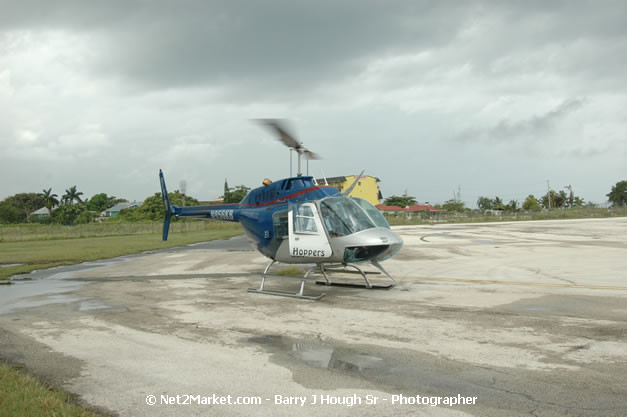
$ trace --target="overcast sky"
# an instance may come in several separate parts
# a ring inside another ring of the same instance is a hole
[[[584,200],[604,203],[612,185],[627,178],[627,1],[526,1],[512,2],[330,1],[98,1],[0,0],[0,199],[19,192],[37,192],[51,187],[59,196],[73,184],[88,197],[100,192],[137,201],[159,191],[158,170],[163,168],[170,191],[186,180],[188,194],[204,201],[222,195],[225,177],[231,185],[259,186],[264,176],[274,180],[289,176],[289,151],[250,118],[286,118],[305,145],[325,159],[310,162],[310,174],[320,177],[356,174],[363,170],[379,178],[384,197],[406,192],[422,202],[443,203],[461,188],[461,199],[473,208],[479,195],[519,200],[546,192],[547,182],[558,191],[568,184]]]

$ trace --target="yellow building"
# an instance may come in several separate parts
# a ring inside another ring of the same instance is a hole
[[[378,184],[380,181],[378,178],[370,176],[361,176],[356,186],[349,195],[353,197],[361,198],[369,202],[374,205],[380,204],[382,197]],[[357,176],[352,175],[348,176],[325,178],[329,185],[335,187],[342,192],[351,186],[357,177]],[[326,185],[324,177],[316,180],[319,185]]]

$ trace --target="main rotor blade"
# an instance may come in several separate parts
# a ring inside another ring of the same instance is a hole
[[[365,171],[366,170],[362,170],[362,171],[356,178],[352,185],[342,193],[342,195],[347,196],[350,194],[357,184],[361,177]]]
[[[279,120],[273,119],[258,119],[259,122],[267,127],[271,130],[277,135],[279,140],[287,146],[298,150],[302,147],[301,143],[300,143],[288,132],[283,124]]]
[[[309,161],[310,160],[318,160],[322,159],[322,157],[315,153],[308,150],[304,150],[303,153]]]

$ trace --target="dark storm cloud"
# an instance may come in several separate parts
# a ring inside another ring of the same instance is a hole
[[[536,2],[504,3],[498,2],[358,1],[352,2],[330,1],[303,2],[291,1],[134,1],[26,1],[3,4],[0,28],[15,29],[67,30],[90,34],[93,46],[86,70],[97,76],[121,80],[130,88],[145,90],[194,87],[216,87],[221,94],[245,96],[247,92],[274,91],[279,95],[295,91],[311,91],[324,82],[339,83],[361,73],[370,59],[442,48],[482,25],[489,29],[479,42],[468,41],[452,59],[470,63],[477,73],[494,72],[489,66],[496,60],[516,50],[535,48],[539,45],[599,37],[605,38],[623,37],[625,2]],[[565,57],[555,65],[561,70],[585,71],[607,58],[591,51],[594,61],[571,66],[573,60],[587,60],[583,57]],[[611,54],[615,62],[607,68],[621,68],[626,58],[620,54]],[[504,76],[519,69],[524,63],[516,62],[502,70]]]
[[[533,116],[527,119],[513,121],[505,119],[501,120],[491,127],[485,129],[475,128],[466,129],[457,135],[457,139],[463,142],[467,142],[479,140],[485,140],[497,142],[508,142],[522,138],[534,140],[542,139],[556,128],[558,123],[572,113],[576,111],[586,104],[586,99],[568,99],[563,102],[553,109],[543,114]]]
[[[250,84],[270,82],[291,85],[300,81],[305,88],[329,77],[345,76],[359,68],[354,65],[363,57],[397,52],[427,45],[435,46],[450,41],[470,8],[466,6],[449,5],[445,14],[436,3],[407,1],[395,3],[393,8],[386,2],[369,1],[359,2],[230,1],[226,2],[107,2],[94,6],[93,2],[31,2],[9,5],[0,22],[5,28],[34,27],[92,32],[95,37],[103,36],[92,70],[105,74],[122,77],[148,88],[164,88],[222,84]]]

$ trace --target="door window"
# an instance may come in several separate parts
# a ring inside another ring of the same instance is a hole
[[[301,233],[310,234],[312,233],[317,234],[318,230],[317,229],[313,211],[311,206],[307,205],[300,205],[295,207],[294,214],[294,233]]]

